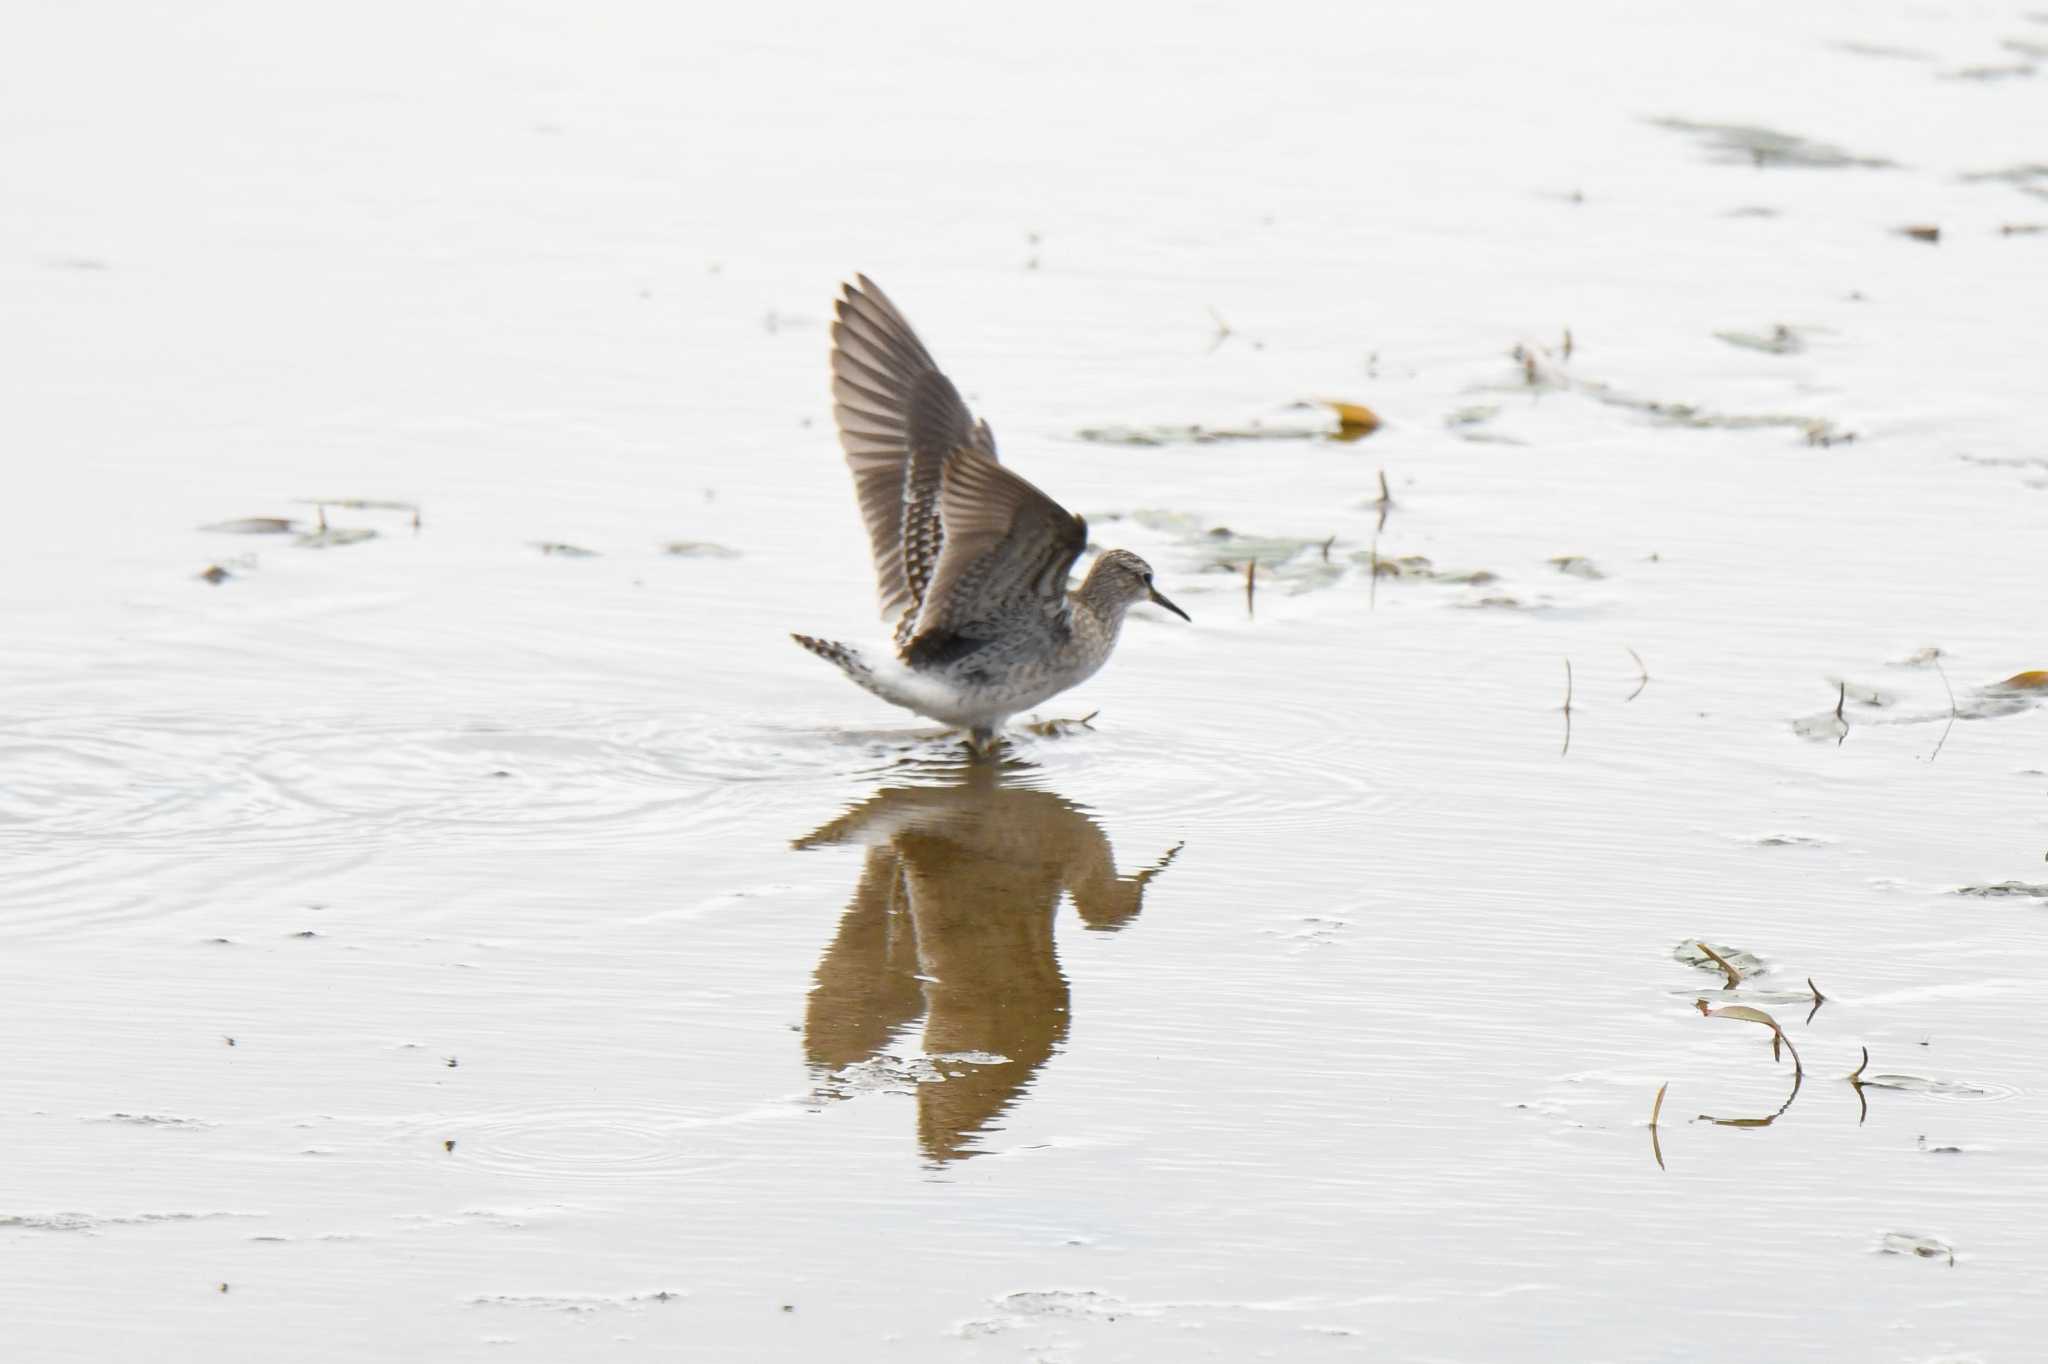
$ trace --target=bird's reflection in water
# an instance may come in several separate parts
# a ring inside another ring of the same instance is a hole
[[[1115,931],[1139,915],[1146,885],[1167,866],[1178,847],[1135,875],[1118,876],[1107,836],[1084,811],[1052,792],[1005,783],[1006,773],[984,763],[949,771],[949,785],[888,787],[794,846],[805,848],[859,843],[867,848],[865,864],[850,904],[816,971],[804,1029],[807,1058],[828,1090],[837,1089],[848,1068],[889,1060],[891,1038],[922,1016],[924,1054],[931,1062],[916,1086],[920,1144],[928,1158],[940,1163],[973,1154],[972,1140],[1011,1105],[1068,1032],[1069,991],[1055,952],[1054,917],[1063,891],[1090,930]]]

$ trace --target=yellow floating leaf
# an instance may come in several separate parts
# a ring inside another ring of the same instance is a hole
[[[1998,684],[2004,688],[2024,690],[2048,690],[2048,670],[2029,670],[2018,673]]]
[[[1339,419],[1340,434],[1348,438],[1355,439],[1371,433],[1381,425],[1381,418],[1371,409],[1361,404],[1331,399],[1319,399],[1321,403],[1332,410]]]

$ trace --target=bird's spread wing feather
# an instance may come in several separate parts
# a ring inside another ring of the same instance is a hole
[[[996,458],[994,438],[986,423],[976,421],[897,308],[866,276],[857,276],[837,304],[831,361],[834,414],[872,544],[882,616],[895,630],[899,648],[911,638],[942,554],[941,489],[946,464],[956,451],[967,450],[992,463]]]
[[[940,551],[905,656],[914,662],[921,655],[954,648],[962,634],[974,636],[974,627],[1032,609],[1052,628],[1065,617],[1067,580],[1073,564],[1086,546],[1086,523],[1019,476],[977,450],[961,448],[944,461],[939,497]]]

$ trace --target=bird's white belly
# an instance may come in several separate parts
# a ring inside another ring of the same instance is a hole
[[[1027,684],[1013,678],[1002,686],[967,686],[951,674],[913,670],[893,659],[875,669],[876,692],[895,704],[945,724],[969,729],[997,725],[1009,716],[1030,709],[1083,680],[1084,676],[1048,674]]]

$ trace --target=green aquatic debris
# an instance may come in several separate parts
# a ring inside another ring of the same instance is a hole
[[[1727,972],[1733,969],[1738,980],[1763,974],[1770,968],[1762,959],[1748,951],[1693,938],[1682,941],[1672,951],[1673,959],[1697,969]]]
[[[1921,50],[1883,44],[1851,40],[1846,40],[1832,44],[1837,50],[1857,55],[1885,59],[1919,61],[1932,60],[1931,55]]]
[[[663,546],[663,553],[678,557],[701,558],[741,558],[739,551],[723,545],[711,542],[682,540],[670,542]]]
[[[2028,883],[2012,880],[2003,882],[1959,887],[1950,893],[1955,895],[1982,898],[2025,898],[2048,899],[2048,883]]]
[[[1395,556],[1381,555],[1375,550],[1353,552],[1347,557],[1353,562],[1367,567],[1375,576],[1426,581],[1455,585],[1484,585],[1498,581],[1498,575],[1486,570],[1460,570],[1438,569],[1428,557],[1417,554]]]
[[[1798,331],[1783,324],[1776,324],[1768,332],[1756,333],[1727,330],[1715,331],[1714,336],[1730,345],[1776,355],[1788,355],[1801,353],[1807,347],[1803,335]]]
[[[300,504],[363,511],[393,511],[417,514],[420,509],[418,504],[408,501],[372,498],[328,498],[322,499],[304,498],[296,499]]]
[[[1606,575],[1590,560],[1582,556],[1574,555],[1564,555],[1550,558],[1546,561],[1564,574],[1589,580],[1605,579]]]
[[[296,547],[313,548],[340,547],[364,542],[375,538],[379,535],[375,529],[363,527],[333,527],[322,524],[318,529],[299,534],[293,542]]]
[[[1331,433],[1323,428],[1268,427],[1254,423],[1244,428],[1208,427],[1197,424],[1114,425],[1084,428],[1076,432],[1077,439],[1091,443],[1138,447],[1153,447],[1177,445],[1203,445],[1236,442],[1261,441],[1321,440],[1331,438]]]
[[[1230,575],[1247,581],[1248,602],[1260,582],[1295,595],[1331,586],[1345,575],[1345,564],[1331,560],[1329,552],[1337,537],[1330,533],[1308,536],[1254,534],[1212,524],[1189,513],[1162,509],[1139,509],[1129,513],[1111,512],[1090,514],[1093,521],[1131,520],[1144,528],[1172,538],[1187,553],[1197,572]]]
[[[1967,183],[2002,183],[2033,197],[2048,198],[2048,163],[2018,163],[2005,167],[1963,174],[1960,179]]]
[[[1605,382],[1572,374],[1559,354],[1544,347],[1522,343],[1509,352],[1523,377],[1518,389],[1558,390],[1574,393],[1605,405],[1641,415],[1657,424],[1703,430],[1791,429],[1799,432],[1808,445],[1826,447],[1853,442],[1857,435],[1829,419],[1782,413],[1719,413],[1697,404],[1647,398],[1621,390]]]
[[[2034,64],[2023,62],[1972,65],[1943,73],[1941,79],[1981,82],[1986,82],[2016,79],[2030,79],[2036,72]]]
[[[1724,988],[1730,990],[1736,989],[1741,983],[1743,974],[1724,956],[1702,940],[1695,945],[1724,972],[1726,981]]]
[[[270,517],[248,517],[209,524],[199,527],[202,532],[229,534],[258,535],[292,533],[299,523],[286,518]]]
[[[1081,428],[1075,437],[1089,443],[1136,447],[1150,447],[1272,441],[1356,442],[1381,428],[1383,421],[1373,409],[1357,403],[1328,398],[1290,404],[1288,411],[1324,411],[1337,419],[1334,428],[1326,422],[1269,424],[1256,419],[1242,426],[1207,426],[1196,423],[1117,424]]]
[[[1445,426],[1460,439],[1468,442],[1522,446],[1526,444],[1524,440],[1487,429],[1487,425],[1500,415],[1502,408],[1497,404],[1474,404],[1458,408],[1447,414],[1444,420]]]
[[[1952,1267],[1955,1262],[1955,1251],[1949,1244],[1935,1237],[1899,1232],[1888,1232],[1883,1234],[1878,1248],[1879,1253],[1890,1255],[1907,1255],[1921,1258],[1944,1259]]]
[[[1863,1067],[1859,1066],[1857,1077],[1852,1079],[1857,1086],[1944,1098],[1968,1099],[1989,1097],[1992,1091],[1966,1082],[1904,1074],[1885,1073],[1872,1076],[1862,1076]]]
[[[581,558],[600,557],[598,552],[572,544],[561,542],[532,542],[535,548],[539,549],[543,555],[570,558]]]
[[[1894,169],[1898,164],[1886,158],[1856,155],[1833,145],[1758,125],[1704,122],[1672,117],[1660,117],[1647,120],[1654,126],[1695,137],[1707,148],[1711,159],[1725,163],[1822,169]]]

